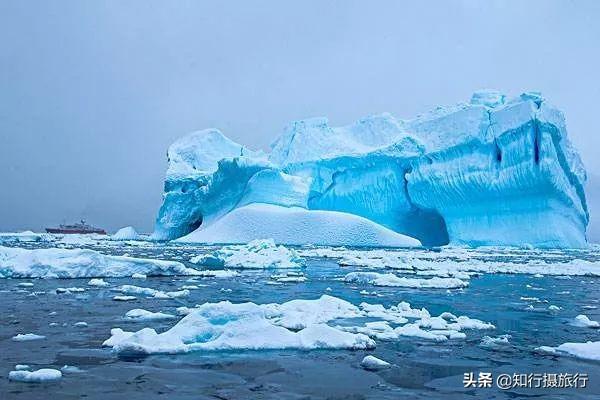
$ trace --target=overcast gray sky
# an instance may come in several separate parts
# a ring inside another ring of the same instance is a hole
[[[514,95],[526,90],[538,90],[566,112],[570,136],[582,155],[590,175],[600,175],[599,138],[596,120],[600,95],[600,1],[229,1],[54,1],[0,0],[0,230],[35,229],[81,218],[112,230],[128,224],[149,232],[160,204],[167,146],[178,137],[193,130],[216,127],[235,140],[250,147],[266,149],[289,120],[315,116],[328,116],[332,124],[348,124],[364,115],[386,111],[404,119],[439,105],[468,100],[473,90],[492,87]],[[595,178],[590,189],[593,217],[599,192]]]

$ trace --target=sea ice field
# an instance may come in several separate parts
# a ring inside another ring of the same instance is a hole
[[[0,394],[2,399],[149,398],[190,399],[417,399],[514,398],[594,399],[600,398],[600,289],[600,247],[573,250],[485,247],[473,249],[459,247],[388,249],[329,247],[281,247],[266,239],[236,246],[214,246],[180,243],[37,235],[3,235],[0,239],[0,289],[3,301],[0,328]],[[467,373],[576,373],[589,375],[586,389],[464,388],[463,375]]]

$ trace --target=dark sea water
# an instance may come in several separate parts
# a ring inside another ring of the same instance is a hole
[[[277,285],[266,284],[273,271],[242,271],[238,277],[224,279],[206,278],[197,280],[204,285],[185,298],[161,300],[139,296],[136,301],[120,302],[112,300],[116,285],[131,284],[172,292],[189,283],[186,277],[154,277],[143,280],[127,278],[105,278],[111,287],[99,288],[86,286],[89,279],[0,279],[0,399],[378,399],[466,399],[470,398],[493,399],[600,399],[600,363],[562,356],[540,354],[534,350],[539,346],[558,346],[564,342],[600,341],[600,330],[570,326],[569,321],[583,313],[593,320],[600,320],[600,278],[586,276],[566,277],[495,274],[486,274],[471,278],[469,287],[462,290],[428,289],[409,289],[346,284],[338,279],[357,268],[339,266],[332,259],[309,259],[305,272],[308,282]],[[135,322],[122,319],[127,310],[138,308],[175,314],[177,307],[227,300],[234,302],[279,303],[294,299],[314,299],[328,293],[357,305],[364,301],[389,306],[405,300],[416,308],[426,307],[433,316],[445,311],[493,323],[496,330],[468,330],[466,340],[452,340],[440,343],[409,337],[388,341],[377,340],[377,348],[370,351],[350,351],[346,350],[203,352],[130,358],[122,358],[101,345],[115,326],[133,332],[148,326],[160,332],[169,329],[179,320]],[[494,377],[502,373],[588,373],[589,381],[585,389],[533,389],[463,388],[463,373],[491,372]],[[208,247],[157,245],[133,246],[111,244],[87,246],[105,253],[182,261],[207,251]],[[29,364],[33,369],[75,366],[84,371],[76,373],[64,372],[62,380],[46,383],[25,383],[8,381],[8,374],[16,364]],[[359,365],[366,354],[372,354],[393,364],[392,368],[371,373]],[[509,344],[495,348],[482,347],[481,338],[485,336],[511,335]],[[17,342],[10,340],[15,334],[29,332],[47,336],[44,340]],[[84,293],[56,294],[57,287],[84,287]],[[516,263],[526,261],[528,254],[524,252],[500,257],[515,258]],[[379,296],[364,296],[359,293],[361,289],[376,290]],[[556,313],[548,310],[549,304],[561,307]],[[45,245],[27,243],[20,246],[32,248]],[[32,282],[34,287],[19,287],[21,282]],[[596,259],[596,254],[587,252],[582,257]],[[78,321],[87,322],[87,327],[73,326]]]

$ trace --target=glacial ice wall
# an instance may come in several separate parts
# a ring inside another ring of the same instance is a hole
[[[275,142],[269,154],[252,151],[231,141],[215,130],[200,131],[182,138],[171,146],[168,152],[169,163],[163,204],[156,221],[154,239],[173,239],[207,229],[218,221],[221,226],[240,218],[226,218],[231,211],[257,204],[358,216],[373,223],[368,229],[380,232],[379,228],[418,239],[424,245],[531,245],[545,247],[580,247],[586,244],[585,233],[589,217],[584,192],[585,170],[578,155],[569,142],[563,114],[538,93],[530,92],[511,99],[495,91],[481,91],[474,94],[470,102],[437,109],[411,120],[398,120],[389,114],[373,115],[346,127],[330,127],[325,117],[292,122]],[[298,215],[304,215],[314,223],[314,214],[294,212],[294,226],[298,226]],[[250,231],[260,237],[261,226]],[[257,210],[271,210],[265,207],[251,210],[255,219]],[[294,243],[303,243],[302,238],[295,238]],[[277,220],[271,214],[265,221]]]

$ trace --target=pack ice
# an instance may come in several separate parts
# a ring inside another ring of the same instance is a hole
[[[291,122],[272,146],[269,154],[251,150],[230,140],[214,129],[195,132],[176,141],[168,150],[168,169],[164,187],[164,200],[157,217],[153,238],[160,240],[177,239],[190,242],[245,243],[255,239],[272,238],[278,243],[291,244],[386,246],[441,245],[532,245],[542,247],[581,247],[586,245],[586,229],[589,219],[584,190],[586,172],[578,155],[569,141],[563,114],[538,93],[529,92],[512,99],[496,91],[481,91],[474,94],[469,102],[438,109],[410,120],[399,120],[388,114],[372,115],[345,127],[330,127],[325,117]]]

